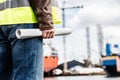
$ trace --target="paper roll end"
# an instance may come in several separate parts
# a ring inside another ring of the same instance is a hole
[[[21,33],[21,32],[18,28],[16,31],[16,36],[19,40],[20,39]]]

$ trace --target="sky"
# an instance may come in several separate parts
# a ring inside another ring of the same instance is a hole
[[[98,63],[99,61],[99,54],[97,34],[97,27],[98,23],[102,28],[103,30],[104,42],[104,46],[106,42],[109,41],[112,43],[120,43],[120,30],[119,32],[120,26],[120,0],[65,0],[65,2],[64,6],[63,7],[63,2],[64,0],[58,0],[58,4],[60,8],[65,8],[69,7],[82,6],[83,4],[83,8],[77,8],[65,9],[65,27],[67,28],[71,28],[73,33],[67,36],[66,37],[66,43],[64,46],[63,42],[63,38],[62,36],[54,37],[56,38],[49,40],[52,41],[52,45],[57,49],[59,53],[58,52],[59,58],[59,63],[63,63],[62,62],[71,60],[75,59],[82,62],[83,60],[87,58],[87,46],[86,41],[87,43],[86,34],[86,27],[89,27],[90,29],[90,38],[91,56],[91,61],[95,63]],[[64,26],[61,24],[57,25],[55,25],[55,28],[61,28]],[[65,45],[66,49],[66,50],[64,53],[63,49]],[[62,9],[61,11],[61,16],[62,14]],[[63,56],[65,55],[66,57]]]

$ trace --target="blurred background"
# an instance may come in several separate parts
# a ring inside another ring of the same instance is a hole
[[[55,28],[69,28],[73,31],[72,32],[70,35],[64,36],[57,36],[53,39],[46,39],[44,40],[45,44],[47,44],[45,51],[44,50],[45,56],[50,56],[51,52],[50,48],[51,50],[52,48],[53,53],[56,53],[57,59],[58,62],[56,62],[58,65],[55,67],[60,68],[60,66],[59,65],[63,64],[63,71],[68,70],[69,66],[67,62],[76,61],[82,64],[86,67],[94,66],[99,66],[99,68],[104,70],[101,59],[106,56],[108,57],[108,55],[106,49],[107,49],[106,44],[110,44],[111,49],[111,51],[114,46],[112,45],[117,45],[117,50],[114,49],[114,50],[110,52],[111,54],[112,55],[113,52],[119,54],[120,36],[120,0],[56,0],[59,8],[60,14],[59,16],[61,16],[62,23],[56,24],[54,24]],[[104,80],[102,77],[100,80]],[[82,79],[85,80],[90,80],[88,79]],[[110,57],[112,57],[113,60],[113,56]],[[70,67],[71,69],[73,68],[71,67]],[[85,68],[84,72],[86,70]]]

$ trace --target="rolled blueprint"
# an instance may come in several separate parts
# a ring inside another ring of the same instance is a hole
[[[18,39],[24,39],[29,38],[38,37],[42,35],[42,31],[41,33],[40,29],[17,29],[16,31],[16,35]],[[60,29],[55,29],[55,36],[58,36],[71,34],[72,30],[68,28],[58,28]]]

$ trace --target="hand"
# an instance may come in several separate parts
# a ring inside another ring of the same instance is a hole
[[[42,33],[42,37],[45,39],[53,38],[55,34],[54,35],[55,31],[54,29],[50,29],[48,30],[43,30]]]

